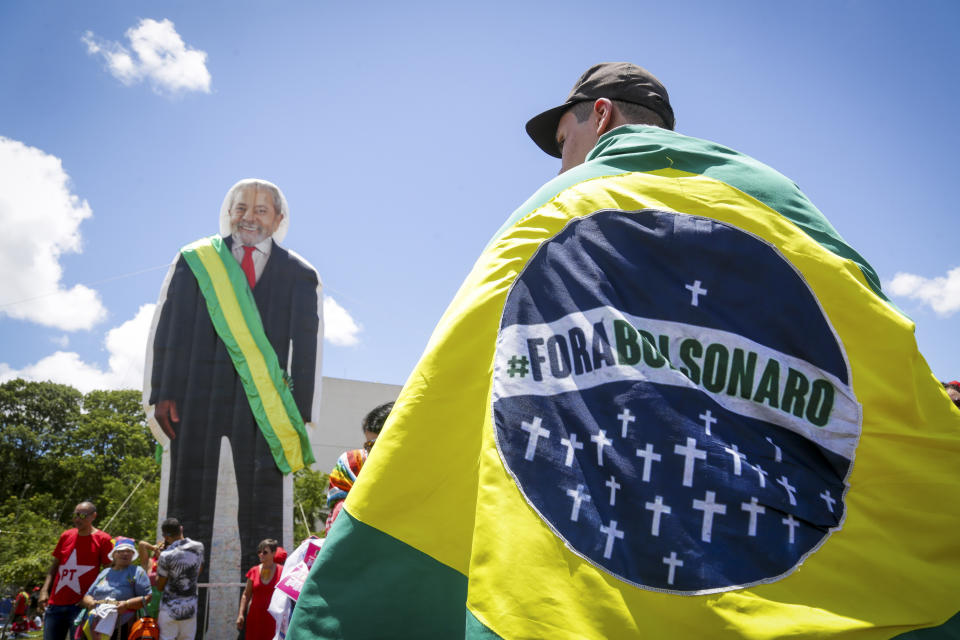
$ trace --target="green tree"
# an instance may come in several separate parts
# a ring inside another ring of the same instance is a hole
[[[51,456],[60,453],[64,441],[75,429],[81,415],[82,395],[73,388],[47,382],[29,382],[18,379],[0,385],[0,503],[4,503],[9,496],[19,496],[26,491],[56,493],[62,489],[62,476]]]
[[[326,506],[326,493],[329,476],[325,473],[306,468],[294,473],[294,539],[295,543],[303,540],[310,535],[323,535],[322,530],[324,520],[328,512]],[[305,516],[307,523],[303,522]]]
[[[0,384],[0,587],[41,582],[51,562],[51,553],[62,530],[71,527],[71,515],[76,503],[90,498],[99,510],[95,525],[113,535],[122,535],[140,539],[152,539],[156,531],[159,489],[159,467],[153,457],[156,444],[147,427],[137,391],[94,391],[83,395],[71,387],[47,382],[15,380]],[[294,475],[295,541],[320,531],[327,512],[325,500],[328,477],[325,473],[305,469]]]
[[[151,539],[155,537],[159,488],[159,468],[153,457],[155,442],[148,428],[140,402],[140,394],[135,391],[92,391],[83,397],[83,415],[69,443],[71,447],[62,458],[70,463],[79,490],[89,496],[95,496],[99,514],[99,526],[110,533],[137,538]]]
[[[0,586],[41,581],[51,561],[50,555],[61,532],[71,526],[70,517],[76,503],[90,498],[98,507],[97,526],[112,534],[151,539],[155,534],[159,487],[159,468],[152,457],[155,443],[147,427],[137,391],[95,391],[83,395],[71,387],[47,382],[10,381],[0,385]]]
[[[36,513],[27,506],[19,512],[3,510],[0,514],[0,585],[7,587],[40,584],[51,563],[51,555],[62,529],[59,523]]]

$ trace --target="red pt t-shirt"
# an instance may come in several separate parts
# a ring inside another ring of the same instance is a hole
[[[69,529],[62,534],[52,555],[60,562],[53,584],[49,604],[54,605],[73,605],[79,602],[99,573],[101,566],[110,564],[109,554],[113,546],[112,538],[105,532],[94,529],[90,535],[80,536],[77,529]]]

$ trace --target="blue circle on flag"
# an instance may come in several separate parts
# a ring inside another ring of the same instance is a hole
[[[656,210],[627,211],[605,210],[574,220],[539,248],[510,289],[501,321],[494,371],[493,413],[496,443],[504,464],[532,508],[574,553],[622,580],[646,589],[693,595],[775,581],[790,573],[843,523],[845,491],[860,428],[860,407],[850,387],[849,365],[839,339],[806,281],[773,245],[743,230],[711,219]]]

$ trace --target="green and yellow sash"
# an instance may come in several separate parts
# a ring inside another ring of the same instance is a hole
[[[260,315],[243,271],[220,236],[212,236],[187,245],[181,253],[194,274],[205,300],[213,326],[226,347],[242,382],[253,414],[281,472],[287,475],[315,462],[303,421],[275,352],[264,331]]]

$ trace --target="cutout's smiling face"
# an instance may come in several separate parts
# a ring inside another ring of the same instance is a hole
[[[283,215],[277,211],[271,194],[268,190],[250,186],[238,191],[230,208],[230,219],[232,236],[243,244],[249,246],[254,245],[272,236],[283,219]]]

